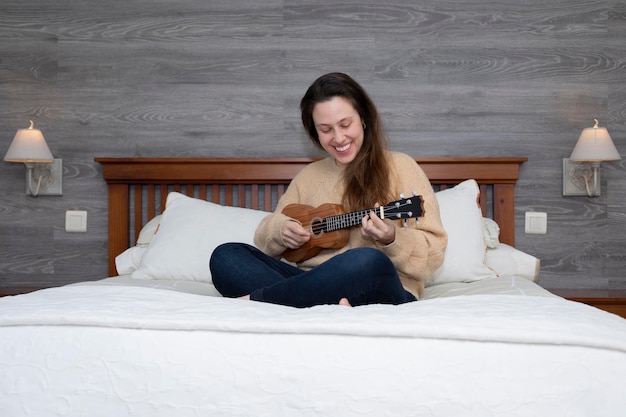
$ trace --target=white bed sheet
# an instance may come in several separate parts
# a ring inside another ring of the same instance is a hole
[[[0,416],[15,416],[218,416],[538,416],[622,416],[626,406],[626,320],[594,308],[555,297],[480,295],[440,298],[395,306],[374,305],[355,308],[324,306],[302,309],[148,288],[111,285],[85,285],[56,288],[0,300]]]
[[[470,282],[455,282],[439,284],[425,288],[422,299],[429,299],[468,295],[481,295],[490,294],[530,296],[558,297],[531,280],[517,275],[503,275],[495,278],[491,278]]]
[[[76,286],[124,286],[148,288],[167,290],[199,295],[221,297],[221,295],[212,283],[194,281],[178,280],[164,280],[142,279],[134,278],[129,275],[121,275],[119,276],[111,277],[100,280],[80,282],[69,285]]]
[[[426,288],[422,299],[428,299],[455,296],[468,295],[493,294],[512,295],[543,296],[558,297],[531,280],[518,275],[503,275],[498,277],[469,282],[453,282],[435,285]],[[81,286],[85,285],[96,286],[132,286],[177,291],[200,295],[221,296],[212,283],[193,281],[163,280],[141,279],[133,278],[128,274],[95,281],[81,282],[72,285]]]

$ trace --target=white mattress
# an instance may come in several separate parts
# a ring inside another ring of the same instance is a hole
[[[72,285],[0,300],[0,416],[257,416],[545,416],[623,416],[626,405],[626,320],[591,307],[550,296],[477,295],[437,298],[398,306],[373,305],[354,308],[327,306],[301,309],[158,289],[115,285]]]

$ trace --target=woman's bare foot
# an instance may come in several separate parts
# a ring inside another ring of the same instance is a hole
[[[245,300],[250,300],[250,295],[244,295],[246,296],[237,297],[238,299]]]
[[[339,305],[350,307],[352,307],[352,306],[348,300],[347,298],[343,298],[339,301]]]

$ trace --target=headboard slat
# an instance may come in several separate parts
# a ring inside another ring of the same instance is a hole
[[[480,190],[479,202],[483,215],[483,217],[488,217],[489,213],[488,212],[489,207],[488,204],[488,188],[486,184],[482,184],[478,186]]]
[[[135,186],[134,189],[134,234],[135,242],[138,237],[142,226],[144,222],[143,221],[143,210],[142,187],[140,186]]]
[[[264,208],[267,212],[267,207],[271,207],[271,185],[267,184],[265,184],[264,187]]]
[[[155,187],[153,186],[148,186],[147,189],[147,220],[144,221],[148,221],[156,215],[156,198]]]
[[[254,183],[251,187],[251,208],[254,209],[259,209],[259,185]]]

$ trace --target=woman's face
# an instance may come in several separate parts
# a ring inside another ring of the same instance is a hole
[[[327,101],[316,104],[313,109],[312,116],[319,138],[320,143],[324,150],[341,165],[346,165],[353,161],[363,145],[364,133],[362,122],[358,113],[349,101],[342,97],[336,96]]]

